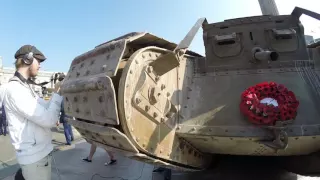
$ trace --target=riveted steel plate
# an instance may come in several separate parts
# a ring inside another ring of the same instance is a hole
[[[239,109],[239,105],[242,92],[251,86],[263,82],[268,82],[273,81],[277,83],[285,85],[288,89],[294,92],[299,102],[298,114],[292,125],[318,125],[320,121],[319,120],[318,100],[317,95],[319,91],[315,86],[317,81],[310,81],[310,78],[316,78],[316,76],[309,73],[313,72],[305,70],[302,74],[296,72],[278,73],[270,73],[267,75],[259,74],[255,74],[236,76],[204,76],[193,78],[193,82],[189,86],[192,91],[188,91],[187,100],[185,104],[186,110],[181,113],[185,117],[181,124],[188,125],[215,127],[216,126],[220,126],[224,127],[229,126],[249,126],[251,125],[245,117],[241,113]],[[215,84],[218,86],[212,86],[208,84]]]
[[[116,75],[119,63],[123,55],[126,46],[126,42],[124,39],[120,39],[120,40],[112,42],[96,48],[75,58],[72,63],[70,69],[66,78],[67,80],[71,78],[72,79],[79,78],[87,76],[99,74],[103,73],[111,77]]]
[[[185,165],[174,165],[164,161],[148,156],[140,153],[141,154],[137,154],[134,156],[129,157],[132,159],[134,159],[140,161],[141,161],[152,164],[154,165],[163,167],[168,168],[173,170],[182,171],[187,171],[189,172],[203,170],[201,169],[196,169],[192,167],[189,168]]]
[[[111,127],[102,126],[97,124],[94,124],[76,120],[70,120],[69,118],[68,123],[69,123],[73,126],[87,139],[98,142],[107,146],[123,150],[127,152],[138,153],[138,151],[135,147],[130,141],[125,134],[121,133],[118,129]]]
[[[147,155],[158,157],[173,163],[187,164],[191,167],[198,168],[203,168],[210,159],[188,143],[183,143],[183,140],[175,136],[175,130],[165,124],[152,120],[148,114],[140,112],[143,110],[150,111],[152,110],[148,108],[139,108],[132,105],[136,102],[135,95],[138,90],[143,86],[146,77],[145,68],[148,67],[149,63],[156,59],[157,55],[167,53],[167,50],[154,47],[149,47],[138,50],[130,57],[121,77],[119,89],[119,112],[121,124],[125,132],[138,149]],[[178,85],[179,81],[179,69],[176,68],[161,76],[155,83],[148,84],[157,86],[157,88],[161,89],[162,85],[165,85],[165,92],[170,94],[167,97],[174,106],[179,110],[179,101],[177,102],[179,95]],[[183,144],[183,148],[179,148],[179,144]],[[144,104],[149,103],[149,100],[144,102]],[[151,104],[147,105],[151,108]]]
[[[211,153],[223,154],[242,155],[248,155],[271,156],[284,156],[299,155],[303,155],[318,151],[320,150],[320,136],[311,136],[293,137],[289,137],[288,146],[285,150],[278,150],[277,152],[273,149],[265,146],[257,141],[265,139],[258,138],[242,137],[243,138],[235,137],[201,136],[190,135],[186,134],[179,134],[179,135],[204,152]]]
[[[237,67],[241,66],[247,69],[264,69],[268,68],[269,64],[276,64],[279,62],[283,62],[297,60],[304,60],[308,59],[308,55],[304,39],[303,28],[297,18],[287,15],[274,17],[270,16],[263,16],[251,17],[229,20],[222,22],[208,24],[204,24],[203,29],[204,30],[203,37],[206,54],[206,63],[208,72],[212,72],[213,68],[226,66],[231,67]],[[270,61],[266,59],[260,60],[253,58],[252,50],[257,47],[261,48],[265,51],[274,51],[279,55],[275,60],[277,61]],[[290,31],[294,32],[290,38],[279,38],[272,32],[279,31]],[[219,43],[214,37],[226,35],[230,35],[235,34],[236,39],[229,39]],[[258,23],[260,27],[256,27]]]
[[[189,125],[179,124],[177,131],[176,131],[178,135],[183,134],[187,134],[197,136],[197,135],[204,136],[208,136],[231,137],[267,137],[272,136],[272,132],[265,128],[269,126],[260,126],[254,125],[248,122],[247,125],[237,126],[209,126]],[[315,124],[311,125],[286,125],[283,129],[287,134],[289,136],[316,136],[320,135],[320,124]]]
[[[88,76],[72,80],[65,81],[61,90],[64,97],[65,110],[66,114],[70,116],[88,120],[95,122],[104,123],[115,125],[119,124],[118,114],[116,106],[116,99],[114,87],[111,78],[102,74],[94,76]]]

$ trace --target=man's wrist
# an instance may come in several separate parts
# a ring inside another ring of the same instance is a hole
[[[63,100],[63,97],[56,93],[53,93],[51,98],[51,102],[55,103],[58,107],[60,107]]]

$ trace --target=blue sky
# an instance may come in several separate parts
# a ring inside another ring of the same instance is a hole
[[[261,15],[261,11],[257,0],[176,0],[149,1],[145,0],[96,0],[92,1],[78,0],[59,0],[51,1],[29,0],[2,0],[0,8],[0,55],[3,59],[3,65],[13,67],[14,58],[13,57],[16,50],[23,44],[33,44],[47,56],[47,60],[42,65],[41,70],[58,71],[68,71],[70,64],[74,57],[94,48],[94,46],[127,33],[137,31],[141,32],[146,31],[174,42],[178,43],[185,35],[196,21],[199,17],[206,17],[210,23],[232,18],[257,15]],[[320,0],[276,0],[280,14],[287,14],[291,12],[294,6],[300,6],[320,13]],[[303,19],[307,24],[306,33],[312,30],[315,36],[320,36],[320,22],[307,18]],[[204,49],[202,39],[202,30],[200,30],[197,35],[190,48],[204,55]]]

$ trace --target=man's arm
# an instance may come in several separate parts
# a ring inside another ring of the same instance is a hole
[[[38,102],[37,98],[32,97],[32,95],[26,91],[20,91],[18,87],[14,88],[14,87],[7,91],[8,98],[7,105],[9,106],[16,112],[22,116],[35,123],[41,126],[46,127],[53,127],[57,121],[58,120],[61,106],[62,97],[57,94],[53,94],[51,100],[48,105],[47,107]]]
[[[38,99],[37,99],[39,103],[45,107],[48,107],[50,101],[47,101],[42,98],[38,97]]]

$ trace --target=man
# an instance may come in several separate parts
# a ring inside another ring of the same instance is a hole
[[[92,143],[91,144],[90,153],[88,157],[83,159],[83,161],[89,162],[93,162],[92,161],[93,156],[96,151],[97,146]],[[106,150],[106,151],[108,154],[110,158],[110,161],[107,163],[105,163],[106,167],[108,165],[112,165],[116,163],[117,161],[114,157],[113,153],[109,151]]]
[[[0,135],[2,135],[6,136],[7,132],[7,122],[5,114],[4,106],[2,104],[1,108],[1,112],[0,123]]]
[[[30,79],[37,76],[41,63],[47,58],[36,47],[29,45],[23,45],[15,54],[15,60],[16,71],[14,75],[5,86],[0,87],[0,104],[3,103],[8,123],[8,128],[12,143],[15,149],[17,161],[20,165],[25,180],[51,180],[51,153],[53,149],[52,140],[52,136],[50,128],[54,127],[59,117],[61,107],[62,97],[55,93],[52,95],[51,100],[47,102],[40,98],[30,86]]]
[[[71,141],[75,140],[74,139],[72,128],[70,124],[65,120],[65,118],[69,117],[65,115],[64,107],[64,103],[62,101],[61,107],[60,122],[61,123],[63,123],[65,137],[67,142],[66,145],[71,145]],[[55,86],[56,92],[60,87],[62,82],[65,77],[66,76],[62,73],[56,74],[58,74],[58,78],[57,76],[58,81]]]

